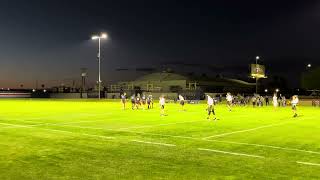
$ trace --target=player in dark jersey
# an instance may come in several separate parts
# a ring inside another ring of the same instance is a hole
[[[149,95],[147,98],[147,103],[148,109],[154,108],[153,107],[153,100],[152,95]]]
[[[125,110],[126,106],[126,93],[123,93],[121,96],[121,102],[123,106],[123,110]]]
[[[135,96],[133,95],[131,96],[132,110],[134,110],[135,106]]]
[[[146,98],[145,94],[143,94],[141,99],[142,101],[142,105],[144,111],[146,104]]]

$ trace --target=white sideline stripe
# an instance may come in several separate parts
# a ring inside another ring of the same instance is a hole
[[[2,120],[8,120],[23,121],[38,120],[49,119],[63,117],[72,117],[70,118],[79,117],[77,116],[81,117],[85,116],[90,117],[94,116],[109,115],[114,114],[112,113],[100,113],[96,114],[86,113],[80,113],[76,114],[62,115],[44,115],[44,117],[27,117],[26,120],[22,120],[17,118],[14,118],[0,117],[5,119]]]
[[[201,120],[202,121],[198,120],[194,120],[196,121],[188,121],[180,122],[172,123],[162,124],[150,125],[138,126],[123,128],[119,128],[119,130],[123,130],[136,129],[147,128],[151,127],[166,126],[173,125],[182,124],[189,123],[200,122],[204,122]]]
[[[189,139],[193,140],[202,141],[216,142],[230,144],[244,145],[251,146],[268,148],[273,149],[277,149],[289,151],[293,151],[311,154],[319,154],[320,156],[320,152],[313,151],[300,149],[294,148],[289,148],[276,146],[260,144],[246,143],[230,141],[214,140],[210,140],[201,138],[197,138],[185,136],[171,135],[162,134],[152,133],[139,132],[133,131],[119,130],[115,129],[99,128],[90,127],[78,126],[69,125],[65,124],[65,125],[54,124],[50,124],[48,125],[53,125],[65,127],[69,127],[85,129],[104,130],[110,131],[121,132],[133,133],[137,134],[148,135],[158,136],[165,137],[170,137],[184,139]],[[18,125],[8,124],[4,124],[6,125],[22,127],[24,127],[28,128],[28,126]]]
[[[70,127],[87,129],[104,130],[120,132],[134,133],[136,134],[149,135],[166,137],[170,137],[184,139],[188,139],[200,141],[216,142],[230,144],[244,145],[249,146],[262,147],[272,149],[277,149],[289,151],[293,151],[311,154],[319,154],[320,156],[320,152],[313,151],[300,149],[293,148],[289,148],[276,146],[260,144],[246,143],[230,141],[216,140],[211,140],[199,138],[190,137],[186,136],[170,135],[153,133],[149,133],[132,131],[121,130],[113,129],[101,128],[87,127],[79,126],[65,125],[66,127]]]
[[[93,127],[76,126],[72,125],[62,125],[56,124],[57,126],[68,127],[78,128],[85,129],[102,130],[110,131],[121,132],[132,133],[136,134],[149,135],[159,136],[168,137],[172,137],[186,139],[201,140],[203,139],[193,138],[194,137],[181,136],[167,135],[163,134],[149,133],[133,131],[124,130],[116,129],[101,128]]]
[[[58,123],[42,123],[31,125],[19,125],[7,123],[0,123],[0,124],[9,126],[7,127],[0,127],[0,129],[7,129],[19,127],[35,127],[39,126],[52,125],[61,125],[76,124],[81,123],[94,122],[98,122],[96,121],[76,121],[78,122],[74,122]],[[27,122],[34,123],[36,122],[30,121],[24,121]]]
[[[31,127],[38,126],[38,124],[36,125],[20,125],[16,124],[4,123],[0,123],[2,125],[6,125],[6,127],[1,127],[0,129],[14,128],[19,127],[26,128]]]
[[[78,135],[82,135],[92,137],[96,137],[104,139],[115,139],[115,137],[111,137],[107,136],[96,135],[84,133],[77,133],[69,131],[59,130],[55,129],[41,128],[35,126],[40,126],[38,125],[19,125],[4,123],[0,123],[0,124],[4,124],[10,126],[20,127],[29,128],[36,128],[45,130],[49,131],[60,132],[74,134]]]
[[[176,146],[177,145],[171,144],[162,143],[154,142],[143,141],[137,140],[130,140],[133,142],[143,143],[148,144],[158,145],[172,147]]]
[[[236,131],[220,134],[215,135],[202,138],[204,139],[208,139],[216,137],[221,137],[230,135],[235,134],[246,132],[254,131],[257,130],[267,128],[278,126],[279,126],[293,122],[294,121],[287,121],[285,122],[279,123],[266,125],[257,127],[255,128],[248,129]]]
[[[320,166],[320,164],[315,163],[305,162],[297,161],[296,163],[305,165],[316,166]]]
[[[55,129],[39,128],[40,129],[48,130],[49,131],[60,132],[74,134],[78,135],[82,135],[92,137],[96,137],[104,139],[115,139],[115,137],[111,137],[107,136],[96,135],[84,133],[76,133],[69,131],[59,130]]]
[[[266,158],[263,156],[254,155],[241,153],[232,152],[224,151],[212,149],[198,148],[198,150],[202,151],[206,151],[218,153],[227,154],[238,156],[243,156],[257,158]]]

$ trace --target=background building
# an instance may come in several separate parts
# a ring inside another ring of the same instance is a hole
[[[124,81],[113,84],[108,87],[109,94],[112,94],[111,98],[117,98],[121,93],[125,92],[129,95],[134,94],[151,93],[155,95],[165,94],[169,94],[175,97],[177,96],[177,93],[194,98],[198,99],[204,98],[204,93],[223,93],[227,92],[242,93],[249,93],[253,91],[255,87],[255,83],[249,83],[241,80],[218,77],[213,78],[205,76],[194,76],[182,75],[177,73],[165,72],[155,72],[140,77],[135,80],[131,81]]]

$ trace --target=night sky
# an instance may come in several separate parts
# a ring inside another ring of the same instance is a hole
[[[21,83],[26,87],[34,87],[36,81],[51,86],[63,83],[67,84],[74,80],[78,80],[80,75],[80,68],[85,67],[89,69],[89,81],[93,83],[97,75],[97,62],[96,57],[97,43],[89,39],[94,32],[107,32],[111,38],[103,42],[102,80],[107,82],[125,79],[128,74],[136,72],[118,72],[116,68],[157,68],[170,63],[194,63],[204,65],[222,66],[230,67],[245,66],[254,61],[254,56],[259,55],[267,66],[269,73],[278,74],[285,73],[293,77],[300,72],[307,63],[317,64],[320,54],[319,47],[320,37],[320,2],[314,1],[277,1],[151,1],[123,1],[45,0],[39,1],[31,0],[26,1],[0,0],[0,87],[18,87]]]

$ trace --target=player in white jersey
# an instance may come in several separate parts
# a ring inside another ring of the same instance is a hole
[[[213,98],[211,98],[208,94],[207,97],[207,108],[208,114],[207,119],[210,119],[211,112],[213,115],[214,116],[215,116],[214,106],[214,102]],[[218,120],[216,119],[218,118],[214,117],[214,120]]]
[[[297,117],[298,116],[297,113],[297,106],[299,102],[298,96],[296,95],[295,94],[292,98],[291,105],[292,103],[292,109],[294,116],[292,117]]]
[[[141,98],[139,92],[136,97],[135,102],[136,110],[137,108],[138,110],[141,105]]]
[[[230,112],[231,110],[231,109],[233,98],[231,94],[232,93],[227,93],[226,98],[227,102],[227,106],[229,110]]]
[[[165,100],[164,96],[160,96],[159,100],[160,108],[160,115],[163,116],[165,115]]]
[[[184,107],[185,103],[185,100],[183,96],[181,95],[179,95],[179,101],[183,112],[184,111],[185,111]]]
[[[274,108],[277,108],[278,106],[278,101],[277,94],[274,94],[273,99],[273,104]]]
[[[126,106],[125,107],[126,103],[126,93],[123,93],[121,96],[121,102],[123,106],[123,110],[125,110]]]

